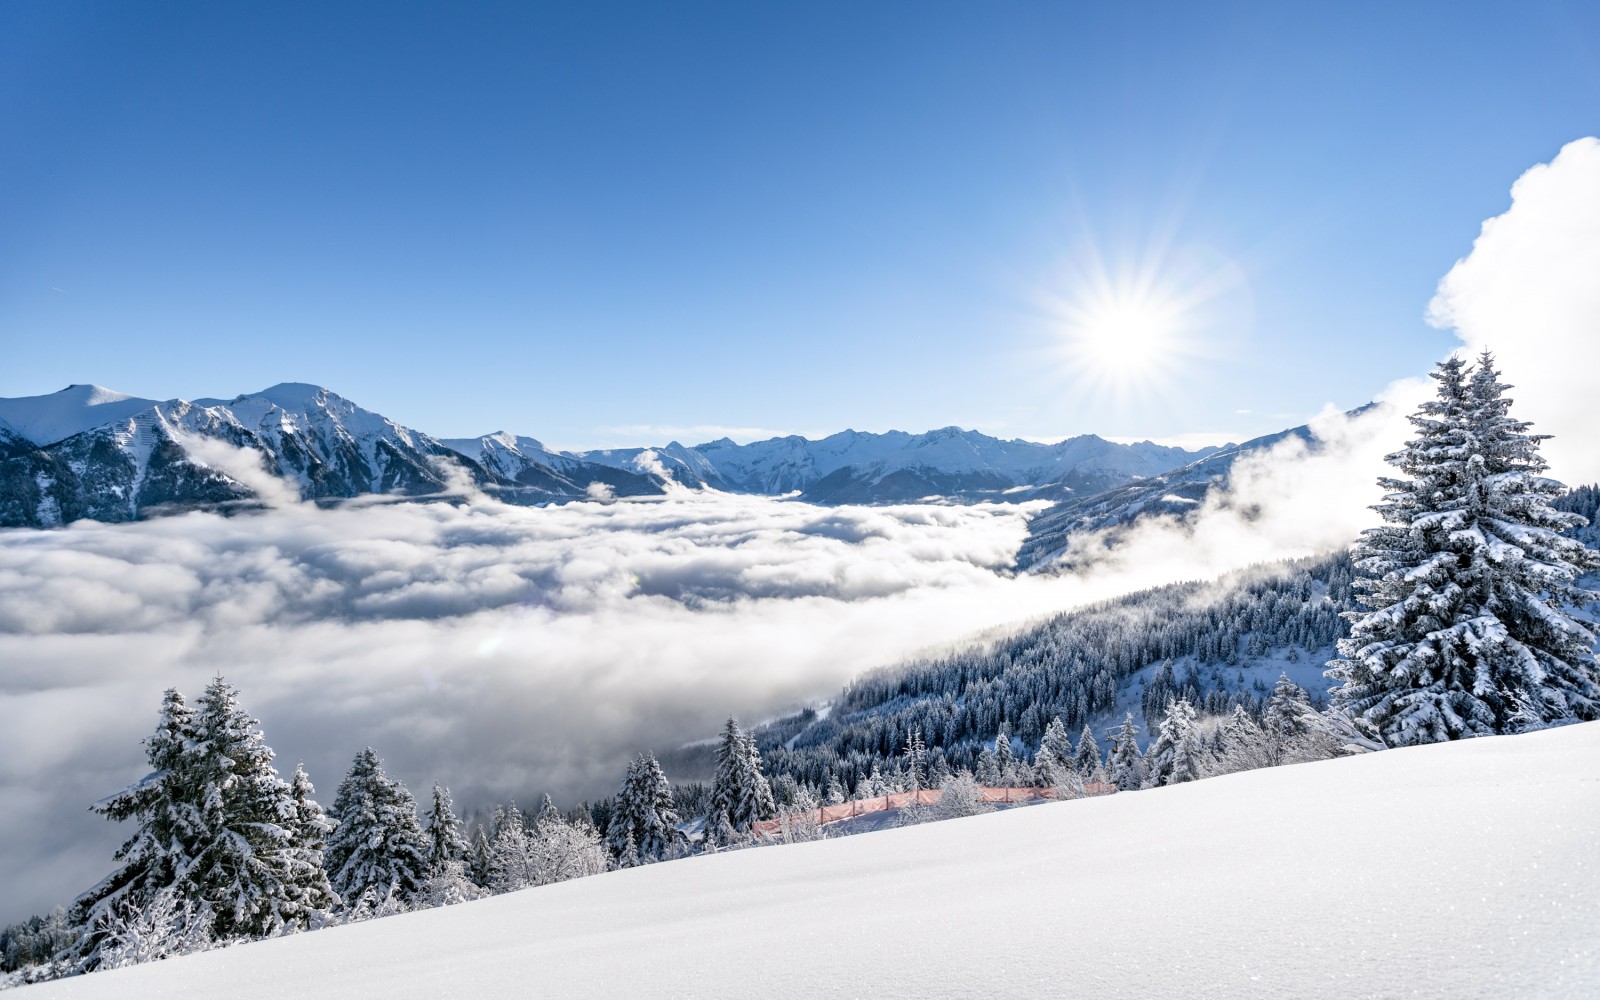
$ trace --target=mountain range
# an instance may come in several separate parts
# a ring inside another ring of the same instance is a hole
[[[595,497],[654,495],[685,487],[791,497],[819,504],[914,502],[929,499],[957,502],[1051,500],[1047,530],[1074,526],[1086,515],[1138,501],[1153,490],[1185,496],[1225,471],[1234,456],[1259,444],[1190,450],[1146,442],[1118,443],[1088,433],[1053,443],[998,438],[953,426],[921,433],[844,431],[817,440],[790,435],[741,445],[727,438],[697,444],[572,452],[550,449],[535,438],[498,431],[480,437],[439,439],[391,420],[318,385],[287,383],[229,399],[155,400],[79,384],[48,395],[0,399],[0,527],[45,527],[85,518],[120,522],[172,511],[257,505],[259,482],[202,445],[214,440],[260,453],[263,470],[285,482],[305,500],[323,502],[378,493],[420,498],[459,492],[451,483],[464,473],[477,487],[512,503],[537,504]],[[1032,546],[1047,552],[1052,534]]]

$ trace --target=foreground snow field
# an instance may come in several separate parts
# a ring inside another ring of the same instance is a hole
[[[1242,774],[1157,790],[1036,807],[831,841],[697,858],[529,890],[476,902],[27,988],[21,997],[189,998],[690,997],[1046,996],[1133,997],[1600,996],[1600,722],[1522,736],[1492,738]]]

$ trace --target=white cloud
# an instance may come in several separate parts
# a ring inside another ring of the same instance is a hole
[[[1513,184],[1511,208],[1486,222],[1469,255],[1456,263],[1442,281],[1428,311],[1431,323],[1452,329],[1473,352],[1486,347],[1495,353],[1506,380],[1515,385],[1513,414],[1536,422],[1535,430],[1555,436],[1543,446],[1555,476],[1572,483],[1600,480],[1600,449],[1594,442],[1596,376],[1600,369],[1600,139],[1586,138],[1567,144],[1551,162],[1530,168]]]

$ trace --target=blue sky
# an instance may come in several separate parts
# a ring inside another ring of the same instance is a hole
[[[1456,342],[1421,319],[1436,282],[1508,200],[1512,180],[1600,126],[1600,9],[1591,4],[803,4],[375,5],[93,4],[11,1],[0,12],[0,396],[29,395],[87,381],[153,397],[227,396],[287,380],[316,382],[440,437],[507,429],[573,447],[790,431],[968,426],[1007,436],[1245,437],[1296,422],[1325,404],[1358,405],[1394,378],[1421,373]],[[1204,288],[1168,354],[1111,389],[1063,346],[1063,324],[1097,268],[1117,284],[1142,275],[1153,289]]]

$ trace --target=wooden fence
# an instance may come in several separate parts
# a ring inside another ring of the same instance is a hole
[[[942,798],[943,789],[927,789],[917,791],[897,792],[874,798],[854,800],[834,805],[821,806],[814,811],[816,823],[823,825],[877,812],[917,805],[934,805]],[[981,802],[1000,804],[1017,803],[1036,800],[1051,800],[1060,797],[1056,789],[1047,787],[1004,787],[978,786],[977,791]],[[759,836],[770,836],[780,833],[782,821],[775,819],[753,823],[753,832]],[[1117,790],[1114,784],[1090,781],[1083,786],[1086,797],[1113,793]],[[812,818],[810,813],[790,814],[792,820],[797,816],[808,820]]]

